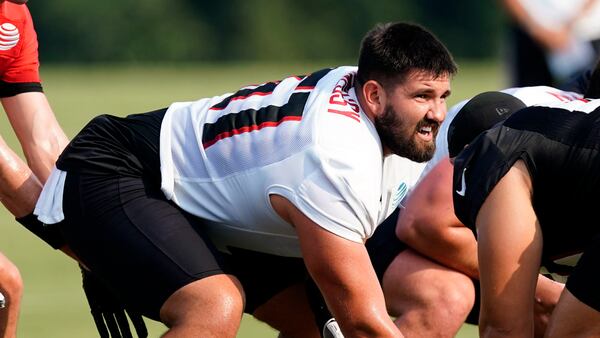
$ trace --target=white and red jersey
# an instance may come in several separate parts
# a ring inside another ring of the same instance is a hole
[[[550,107],[561,106],[562,104],[576,100],[580,100],[584,97],[581,94],[573,92],[565,91],[555,88],[546,86],[533,86],[531,87],[515,87],[502,90],[500,91],[511,95],[519,99],[527,106],[541,105]],[[423,177],[442,159],[449,156],[448,143],[448,129],[453,120],[461,108],[471,99],[466,99],[452,106],[448,111],[445,119],[440,127],[436,140],[436,150],[432,159],[427,164],[423,172],[421,177]]]
[[[159,140],[161,188],[166,197],[188,212],[205,220],[205,229],[219,249],[226,250],[230,246],[284,256],[301,256],[296,230],[277,215],[270,203],[270,195],[282,195],[304,214],[321,227],[343,238],[362,243],[373,234],[377,226],[391,214],[419,177],[424,165],[393,155],[384,158],[379,137],[373,124],[361,109],[354,89],[355,67],[341,67],[334,69],[325,69],[306,76],[292,76],[282,80],[243,88],[237,92],[191,102],[173,103],[167,110],[162,120]],[[62,196],[67,172],[55,168],[45,185],[34,212],[43,223],[56,223],[63,219]],[[83,155],[72,149],[76,163],[88,166],[90,161],[78,162]],[[90,150],[97,157],[103,149]],[[117,142],[128,142],[117,137]],[[114,156],[110,150],[105,156]],[[105,167],[101,157],[100,167]]]
[[[228,245],[280,255],[295,256],[300,254],[295,229],[278,216],[270,204],[269,195],[281,195],[290,201],[304,214],[324,229],[351,241],[362,242],[373,234],[377,225],[391,213],[418,178],[424,165],[394,156],[383,158],[380,140],[373,124],[361,109],[354,88],[355,67],[341,67],[334,69],[325,69],[306,76],[293,76],[280,81],[242,88],[238,92],[192,102],[173,103],[169,108],[161,126],[160,149],[162,189],[166,196],[188,212],[209,221],[208,230],[217,245],[223,249]]]

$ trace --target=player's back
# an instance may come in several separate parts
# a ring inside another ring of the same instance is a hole
[[[482,134],[456,159],[454,179],[464,189],[454,193],[455,207],[458,217],[473,229],[478,211],[486,197],[497,183],[517,160],[522,159],[527,166],[533,185],[532,203],[544,234],[544,256],[555,257],[580,251],[586,240],[600,233],[600,227],[588,221],[588,213],[595,208],[596,193],[600,188],[600,115],[600,100],[576,100],[565,103],[559,108],[550,108],[539,106],[526,108],[512,115],[502,124]]]

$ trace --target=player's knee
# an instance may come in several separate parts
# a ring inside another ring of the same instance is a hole
[[[4,291],[5,295],[12,297],[20,297],[22,293],[23,289],[23,283],[22,278],[18,269],[16,266],[8,262],[3,262],[0,265],[0,286]]]
[[[434,292],[430,294],[431,299],[427,303],[434,305],[434,309],[440,316],[461,318],[463,321],[472,309],[475,299],[475,292],[473,283],[471,279],[465,275],[458,273],[456,273],[443,281],[440,282]]]
[[[244,303],[244,295],[239,283],[224,275],[216,275],[191,283],[178,290],[166,300],[160,311],[161,321],[170,328],[179,327],[197,327],[199,332],[210,332],[215,333],[219,332],[219,336],[228,336],[237,330],[243,313]]]
[[[449,272],[441,275],[434,279],[430,279],[427,283],[423,283],[421,287],[412,288],[409,292],[410,302],[400,302],[400,313],[407,311],[415,311],[419,313],[427,314],[427,317],[453,319],[464,318],[469,312],[474,304],[475,294],[473,283],[467,276],[456,272]]]

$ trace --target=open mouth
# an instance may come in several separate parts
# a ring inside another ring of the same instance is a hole
[[[434,136],[434,128],[430,125],[426,126],[422,126],[417,129],[417,133],[420,137],[426,141],[432,141]]]

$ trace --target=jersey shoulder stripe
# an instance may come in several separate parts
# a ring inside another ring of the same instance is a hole
[[[244,109],[237,112],[225,114],[220,117],[213,123],[206,123],[203,127],[202,142],[204,150],[221,140],[236,135],[247,132],[258,130],[267,127],[275,127],[285,121],[301,121],[304,111],[305,105],[311,93],[318,81],[332,70],[328,68],[316,72],[308,76],[303,77],[296,86],[293,92],[286,103],[280,106],[269,104],[259,108]],[[277,82],[272,82],[267,84],[259,86],[253,89],[246,89],[238,92],[230,96],[218,104],[213,106],[222,109],[228,105],[233,98],[241,99],[250,97],[254,95],[267,95],[275,90]]]
[[[272,94],[274,89],[280,81],[275,82],[270,82],[257,86],[253,88],[244,88],[229,96],[222,101],[212,106],[209,110],[222,110],[226,108],[232,101],[243,100],[249,97],[254,96],[264,96]]]

